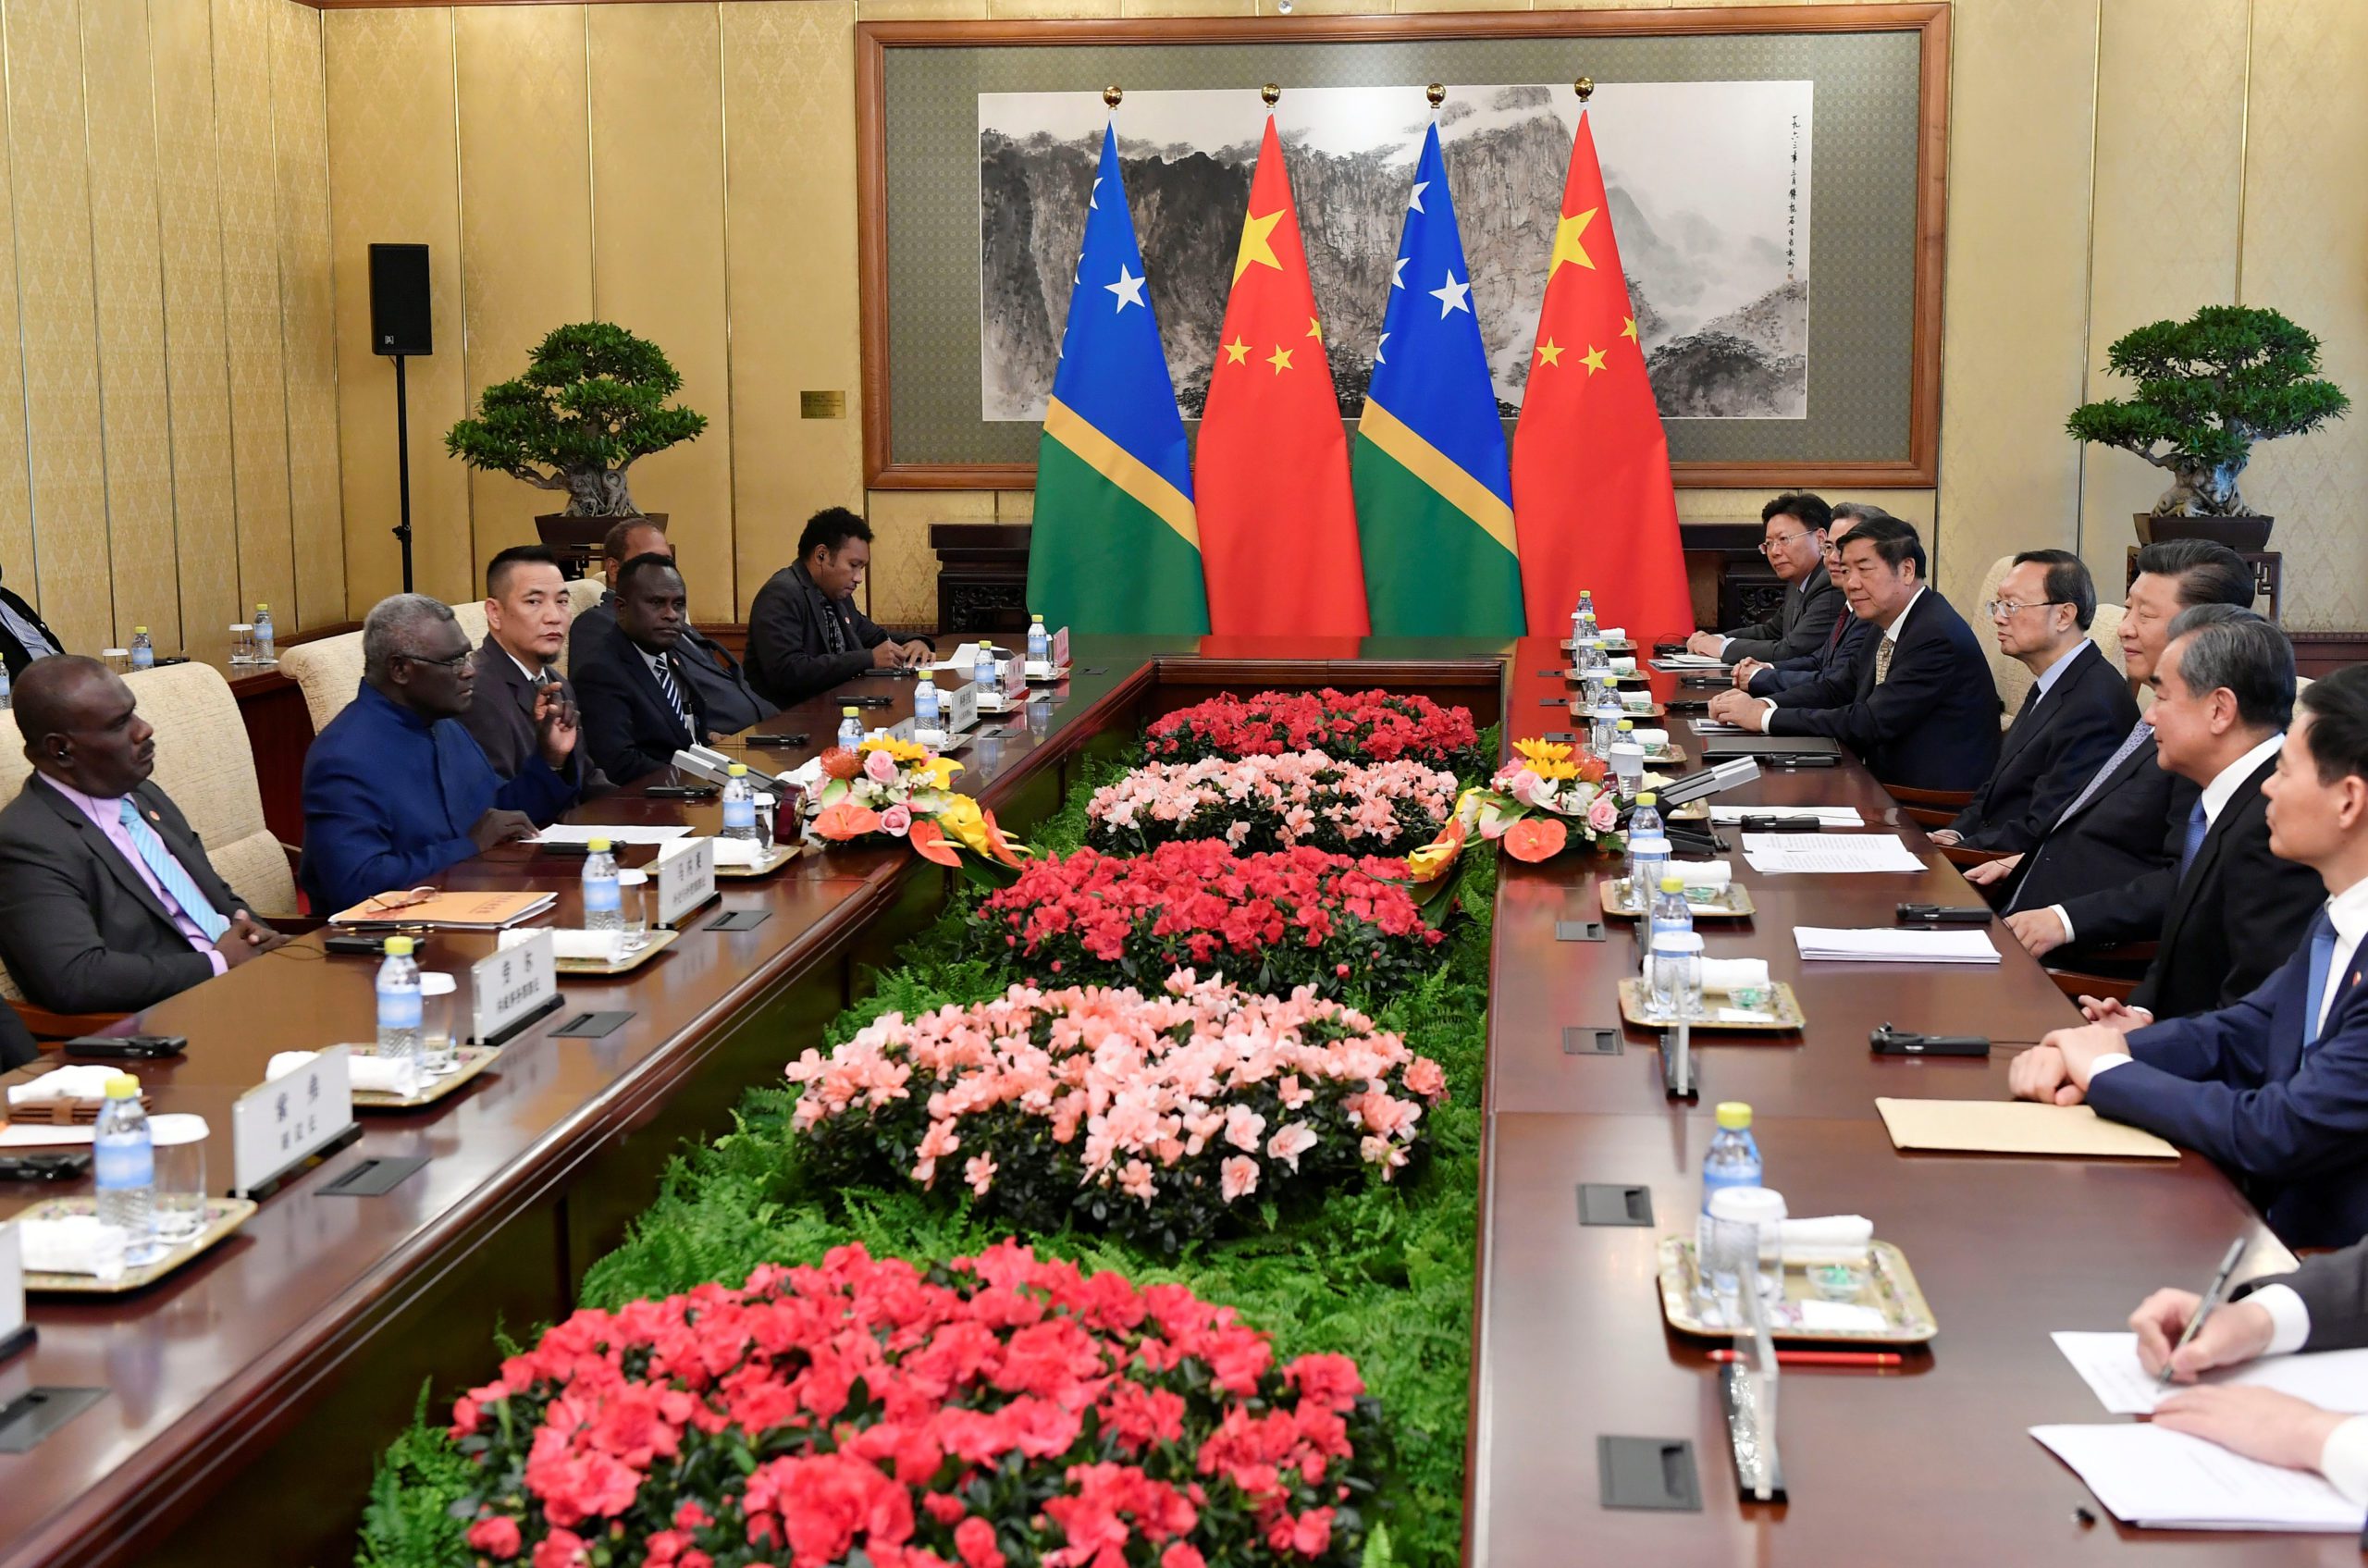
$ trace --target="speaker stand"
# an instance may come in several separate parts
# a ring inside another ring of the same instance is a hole
[[[411,492],[408,462],[407,393],[404,355],[392,355],[395,373],[400,521],[391,532],[400,542],[402,591],[407,594],[413,592],[413,531],[411,522]]]

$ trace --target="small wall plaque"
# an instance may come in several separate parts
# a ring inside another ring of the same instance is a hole
[[[805,419],[842,419],[845,417],[846,396],[844,390],[801,390],[799,397],[801,417]]]

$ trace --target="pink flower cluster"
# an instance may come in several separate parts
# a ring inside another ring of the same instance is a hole
[[[484,1475],[466,1539],[480,1560],[562,1568],[628,1562],[663,1568],[816,1568],[866,1559],[880,1568],[1098,1568],[1352,1563],[1363,1532],[1343,1504],[1370,1482],[1356,1462],[1378,1424],[1355,1364],[1341,1355],[1308,1355],[1277,1367],[1267,1337],[1175,1284],[1138,1289],[1115,1271],[1090,1275],[1008,1242],[930,1269],[842,1246],[817,1267],[762,1266],[738,1290],[715,1285],[610,1312],[580,1310],[456,1404],[450,1433]]]
[[[1190,760],[1211,756],[1236,758],[1317,749],[1343,760],[1377,761],[1410,759],[1474,775],[1486,772],[1493,760],[1479,754],[1475,726],[1468,709],[1443,706],[1427,698],[1369,690],[1348,694],[1329,687],[1311,692],[1265,691],[1245,699],[1226,694],[1163,716],[1150,726],[1145,738],[1146,754],[1153,760]]]
[[[1233,849],[1292,848],[1303,845],[1340,853],[1387,853],[1434,836],[1454,807],[1458,781],[1453,773],[1409,760],[1366,763],[1339,761],[1318,751],[1147,764],[1095,792],[1087,809],[1097,847],[1139,849],[1170,840],[1221,838]]]
[[[953,1164],[980,1208],[1032,1230],[1076,1221],[1175,1246],[1241,1213],[1244,1200],[1293,1190],[1332,1191],[1364,1167],[1388,1179],[1415,1144],[1425,1109],[1447,1097],[1443,1070],[1363,1016],[1301,989],[1284,998],[1260,996],[1186,970],[1170,976],[1164,994],[1092,988],[1043,991],[1019,984],[992,1001],[907,1018],[887,1013],[826,1056],[809,1048],[786,1072],[802,1090],[793,1120],[828,1176],[875,1178],[884,1167],[934,1190]]]

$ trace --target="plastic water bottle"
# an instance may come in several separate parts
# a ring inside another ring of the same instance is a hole
[[[1031,661],[1050,663],[1050,637],[1041,615],[1031,615],[1027,636],[1027,659]]]
[[[1721,1102],[1716,1107],[1717,1132],[1708,1147],[1703,1167],[1703,1197],[1697,1223],[1696,1249],[1697,1284],[1707,1295],[1708,1285],[1707,1260],[1709,1254],[1709,1207],[1713,1194],[1727,1188],[1763,1187],[1763,1161],[1750,1131],[1752,1117],[1751,1105],[1741,1102]]]
[[[867,735],[866,727],[856,706],[843,707],[843,715],[837,733],[836,740],[839,747],[850,751],[857,751]]]
[[[722,794],[722,826],[721,835],[723,839],[757,843],[759,839],[756,818],[755,791],[748,778],[746,764],[735,762],[730,765]]]
[[[1657,937],[1664,932],[1689,934],[1693,932],[1693,921],[1685,895],[1682,874],[1671,870],[1665,863],[1657,884],[1659,890],[1651,904],[1651,933]]]
[[[1671,852],[1669,841],[1657,832],[1650,837],[1638,834],[1632,826],[1628,841],[1628,882],[1627,907],[1630,912],[1649,916],[1654,890],[1658,888]]]
[[[582,878],[585,929],[593,932],[623,932],[622,895],[618,869],[610,840],[603,838],[591,839]]]
[[[1613,747],[1608,757],[1615,771],[1616,788],[1620,795],[1632,796],[1637,793],[1643,773],[1643,749],[1637,745],[1633,754],[1627,749],[1634,741],[1633,720],[1620,718],[1614,724]]]
[[[0,664],[0,710],[7,710],[12,706],[11,686],[5,666]]]
[[[1599,622],[1591,589],[1583,588],[1580,593],[1579,605],[1576,613],[1585,636],[1592,639],[1599,628]]]
[[[1609,764],[1612,747],[1617,737],[1618,725],[1622,722],[1622,711],[1617,703],[1607,698],[1597,703],[1590,711],[1590,735],[1589,750]]]
[[[154,668],[155,660],[153,643],[148,628],[136,625],[130,648],[131,668],[135,670],[146,670]]]
[[[940,695],[930,673],[924,672],[918,679],[914,693],[915,724],[918,729],[934,731],[942,729],[942,711]]]
[[[978,645],[974,659],[972,677],[980,689],[980,696],[992,696],[1001,686],[997,663],[992,643],[982,642]]]
[[[259,602],[253,625],[255,661],[259,663],[277,663],[274,629],[268,605]]]
[[[139,1080],[128,1074],[117,1074],[107,1080],[104,1104],[93,1130],[93,1164],[97,1218],[128,1233],[128,1249],[135,1259],[151,1244],[154,1232],[154,1154],[149,1120],[139,1098]]]
[[[1659,839],[1664,837],[1662,819],[1658,811],[1656,792],[1645,791],[1636,795],[1627,829],[1631,838],[1643,837]]]
[[[385,957],[376,978],[376,1056],[390,1060],[414,1059],[420,1055],[423,1020],[423,993],[417,966],[413,959],[414,941],[409,936],[387,937],[383,948]]]

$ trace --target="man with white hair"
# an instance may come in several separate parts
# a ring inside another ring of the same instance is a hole
[[[505,840],[529,836],[573,803],[578,791],[566,772],[577,741],[576,715],[562,688],[547,685],[537,696],[534,719],[538,750],[505,783],[460,720],[474,699],[475,652],[447,606],[424,595],[396,595],[372,609],[364,625],[364,674],[356,697],[314,741],[302,781],[307,839],[299,877],[316,914],[332,915],[377,894],[407,888]]]

